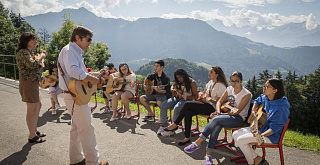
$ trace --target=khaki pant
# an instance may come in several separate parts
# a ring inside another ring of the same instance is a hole
[[[91,123],[91,109],[89,104],[84,105],[80,106],[74,103],[74,101],[69,93],[64,93],[64,100],[72,119],[71,123],[70,138],[70,142],[69,155],[71,164],[75,164],[81,162],[85,157],[86,161],[86,165],[99,165],[99,157],[95,134],[94,132],[94,128]],[[74,104],[73,113],[72,111],[73,103]]]

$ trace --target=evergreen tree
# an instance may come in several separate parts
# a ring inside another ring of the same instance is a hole
[[[277,72],[275,74],[275,78],[282,80],[282,75],[280,71],[278,69]]]

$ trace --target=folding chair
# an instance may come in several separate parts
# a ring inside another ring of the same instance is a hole
[[[261,146],[260,146],[256,143],[250,143],[253,147],[262,148],[263,154],[262,159],[265,159],[266,154],[265,149],[266,148],[279,148],[280,159],[281,165],[284,165],[284,160],[282,144],[283,139],[289,123],[290,121],[290,119],[288,119],[286,125],[284,126],[280,136],[279,141],[277,144],[269,143],[265,143]],[[237,160],[240,159],[246,158],[244,156],[241,156],[231,159],[231,161],[235,161],[236,159],[236,163],[245,163],[248,161],[244,160]]]
[[[132,115],[130,119],[136,117],[138,117],[139,119],[140,115],[139,100],[138,91],[139,93],[139,85],[137,82],[136,87],[136,93],[134,97],[128,99],[131,100],[136,100],[137,107],[138,109],[138,113],[136,115]],[[116,109],[121,111],[118,112],[118,114],[125,115],[125,113],[126,113],[124,108],[122,107],[120,108]]]

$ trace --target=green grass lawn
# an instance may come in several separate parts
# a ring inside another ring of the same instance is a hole
[[[291,130],[287,130],[283,140],[283,144],[286,146],[291,147],[296,147],[303,150],[316,151],[314,152],[320,153],[320,138],[317,136],[309,134],[305,134],[295,131]],[[202,117],[198,117],[199,125],[203,127],[207,125],[207,119],[206,119]],[[137,111],[137,105],[134,103],[130,103],[130,109],[134,111]],[[140,104],[140,113],[145,114],[147,114],[147,110]],[[156,111],[155,115],[158,117],[160,116],[160,112],[159,107],[155,107]],[[97,97],[97,102],[101,103],[105,102],[103,98],[98,96]],[[196,122],[196,118],[194,117],[193,117],[193,123],[195,126]],[[90,101],[94,101],[94,97],[92,97]],[[168,109],[168,117],[170,111]],[[120,106],[120,101],[118,103]]]

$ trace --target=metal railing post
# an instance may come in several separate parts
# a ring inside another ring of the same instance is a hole
[[[13,65],[14,73],[15,74],[14,77],[14,81],[16,81],[17,77],[16,75],[17,71],[16,72],[16,67],[17,63],[16,65],[14,57],[15,58],[16,56],[14,55],[0,55],[0,57],[2,56],[3,58],[2,62],[0,62],[0,64],[3,64],[3,70],[5,79],[7,78],[6,67],[6,65]],[[12,57],[13,59],[12,63],[9,62],[10,61],[9,59],[8,64],[7,62],[6,64],[5,57],[10,57],[8,58]]]

